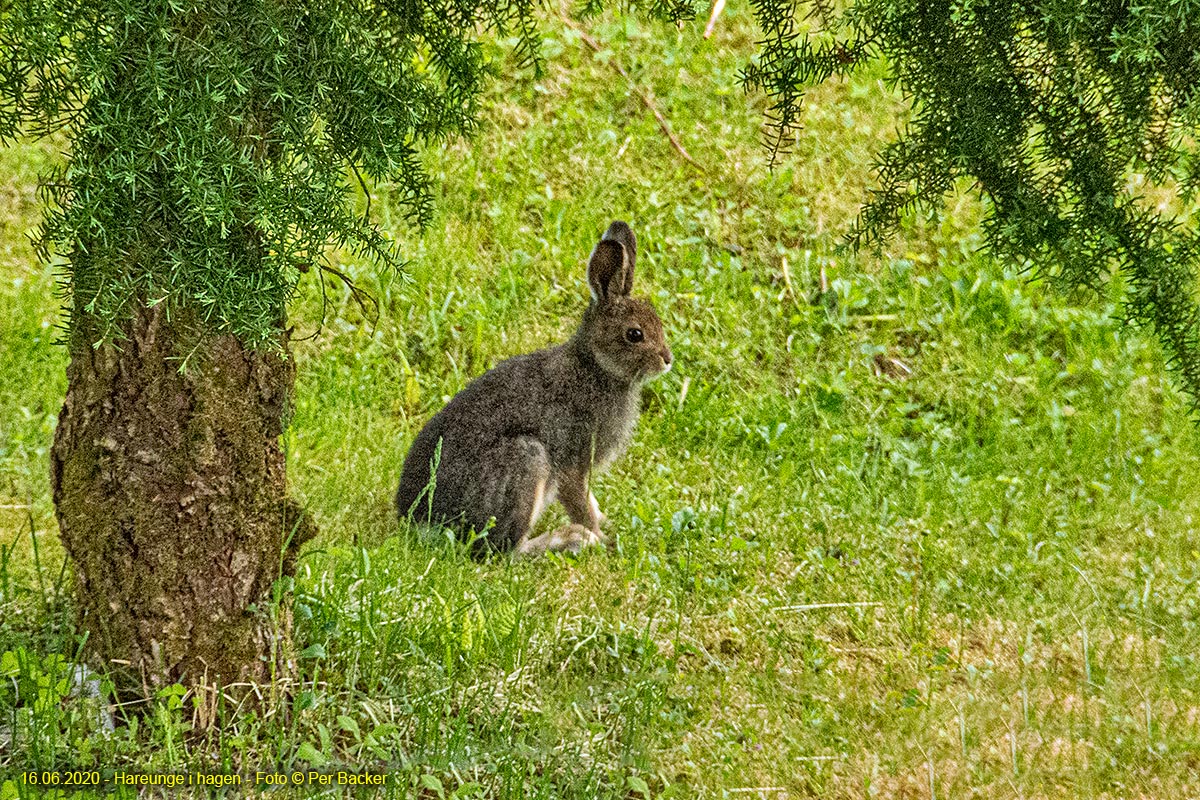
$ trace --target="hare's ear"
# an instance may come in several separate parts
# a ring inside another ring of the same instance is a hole
[[[618,241],[605,239],[599,242],[591,254],[587,272],[589,286],[595,303],[600,303],[614,296],[628,293],[625,288],[627,283],[631,283],[627,276],[625,247]]]
[[[622,294],[627,295],[631,293],[632,289],[637,248],[635,235],[628,224],[619,220],[611,223],[602,237],[602,241],[618,241],[623,247],[626,260],[624,283],[621,290]]]

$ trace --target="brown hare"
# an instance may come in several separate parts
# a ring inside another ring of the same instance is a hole
[[[672,358],[659,317],[649,302],[632,296],[637,239],[627,223],[616,221],[609,226],[592,253],[586,270],[592,298],[574,335],[566,343],[505,360],[467,385],[421,429],[406,458],[395,502],[400,515],[418,522],[447,525],[461,532],[487,532],[484,540],[495,549],[528,556],[556,549],[577,552],[586,546],[606,543],[600,527],[604,519],[589,488],[589,476],[611,464],[627,445],[638,415],[641,385],[671,369]],[[571,523],[539,537],[530,535],[541,513],[555,498],[564,506]]]

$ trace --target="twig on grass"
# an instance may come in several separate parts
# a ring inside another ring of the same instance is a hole
[[[714,31],[717,20],[725,6],[725,0],[715,0],[706,26],[703,35],[704,40],[710,38]]]
[[[317,265],[322,272],[329,273],[340,279],[350,292],[350,296],[355,302],[364,316],[371,320],[372,328],[379,322],[380,310],[378,301],[374,296],[357,286],[349,276],[330,265],[317,263]],[[372,303],[375,312],[368,311],[367,302]]]
[[[672,131],[666,119],[646,92],[640,88],[615,57],[608,60],[608,64],[626,80],[634,94],[638,96],[642,103],[654,116],[660,128],[673,147],[685,161],[701,172],[707,172],[704,168],[694,160],[680,141]],[[579,34],[583,42],[595,53],[601,53],[604,49],[598,41],[589,34],[577,22],[564,15],[560,17],[564,24]]]

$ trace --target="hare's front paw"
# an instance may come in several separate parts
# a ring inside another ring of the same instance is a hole
[[[533,557],[550,551],[579,553],[586,547],[604,544],[608,541],[603,535],[584,526],[572,523],[561,527],[553,531],[531,539],[527,538],[521,539],[514,549],[514,557],[519,558]]]

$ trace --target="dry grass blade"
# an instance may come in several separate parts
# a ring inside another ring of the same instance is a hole
[[[779,611],[795,611],[800,612],[813,610],[847,608],[858,608],[877,607],[882,605],[882,602],[866,601],[857,601],[855,602],[830,602],[790,605],[776,607],[772,610]]]

